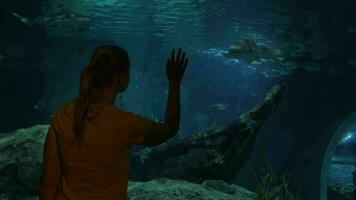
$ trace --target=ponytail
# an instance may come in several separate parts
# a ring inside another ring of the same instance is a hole
[[[129,70],[130,64],[129,58],[127,52],[122,47],[115,45],[103,45],[96,48],[89,65],[85,67],[81,73],[79,92],[78,97],[74,101],[75,110],[74,113],[74,123],[73,127],[75,134],[78,144],[82,141],[86,126],[85,127],[86,117],[90,118],[90,116],[87,116],[90,111],[90,104],[93,103],[99,99],[101,94],[98,94],[99,91],[104,88],[112,85],[116,75],[121,73],[125,73]]]
[[[89,100],[90,100],[91,92],[91,81],[90,66],[92,65],[89,65],[83,69],[81,75],[79,93],[78,99],[77,97],[76,102],[76,107],[74,117],[74,125],[75,135],[78,143],[79,145],[80,139],[82,139],[85,127],[84,123],[84,119],[88,112]]]

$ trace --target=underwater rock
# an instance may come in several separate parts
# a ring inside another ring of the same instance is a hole
[[[343,185],[339,183],[339,184],[328,186],[328,195],[329,199],[346,200],[353,200],[353,190],[356,189],[355,185],[351,184]]]
[[[38,190],[42,165],[43,146],[49,125],[38,125],[27,129],[20,129],[14,132],[0,134],[0,150],[1,154],[0,165],[0,177],[2,178],[0,184],[0,199],[10,199],[37,200],[39,196],[35,196]],[[251,200],[255,198],[255,194],[241,187],[234,185],[230,185],[222,181],[210,180],[206,180],[200,185],[181,180],[171,180],[162,178],[152,180],[148,182],[129,182],[128,192],[131,199],[180,199],[184,200],[195,199],[232,199],[236,200],[243,199]]]
[[[278,85],[271,89],[264,99],[260,102],[250,111],[240,116],[237,120],[222,128],[217,128],[201,134],[197,134],[180,139],[173,139],[159,146],[132,151],[131,176],[130,180],[150,180],[158,177],[179,178],[201,183],[203,180],[212,179],[231,180],[248,159],[260,127],[265,120],[278,104],[282,97],[284,86]],[[49,125],[37,125],[32,127],[11,132],[0,134],[0,175],[1,179],[0,184],[0,192],[2,199],[36,199],[32,196],[37,195],[42,169],[43,149],[46,135],[48,130]],[[231,188],[223,190],[231,192]],[[217,187],[224,185],[220,183]],[[152,192],[158,194],[160,192]],[[226,196],[228,200],[230,196]]]
[[[130,180],[141,181],[151,180],[157,177],[162,177],[178,179],[183,179],[199,183],[204,180],[209,179],[219,179],[229,181],[237,174],[248,159],[260,127],[266,119],[280,102],[285,87],[281,85],[277,85],[268,92],[264,99],[259,102],[252,110],[242,115],[236,120],[226,126],[217,128],[201,133],[192,135],[178,139],[174,138],[159,146],[133,150],[131,160]]]
[[[231,200],[253,200],[256,198],[256,194],[245,189],[245,188],[232,184],[230,185],[222,181],[210,180],[205,181],[201,184],[197,184],[188,182],[183,180],[172,180],[163,178],[159,178],[146,182],[137,182],[129,181],[128,186],[128,195],[131,200],[143,200],[141,199],[150,200],[194,200],[198,199],[203,200],[214,200],[218,199]],[[0,199],[13,199],[13,196],[6,194],[0,194]],[[28,197],[20,198],[20,200],[37,200],[40,198],[37,196]]]
[[[272,49],[262,44],[258,44],[254,38],[247,37],[231,45],[227,53],[223,53],[223,55],[227,58],[242,59],[246,61],[246,62],[250,64],[254,61],[261,61],[261,59],[273,59],[278,56],[280,56],[281,52],[277,49]]]
[[[43,150],[43,146],[48,129],[48,125],[38,125],[33,127],[25,129],[20,129],[14,132],[4,133],[0,134],[0,175],[1,179],[0,184],[0,194],[7,195],[12,198],[7,199],[24,199],[35,194],[39,186],[42,168]],[[6,199],[5,197],[0,199]]]
[[[130,200],[139,200],[144,199],[151,200],[188,200],[192,199],[211,200],[221,199],[228,200],[252,200],[256,198],[256,194],[249,191],[241,187],[234,185],[230,185],[222,181],[209,180],[205,181],[201,184],[197,184],[188,182],[183,180],[172,180],[164,178],[158,178],[160,179],[155,179],[148,182],[129,182],[128,193]]]

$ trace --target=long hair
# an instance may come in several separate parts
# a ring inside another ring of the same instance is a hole
[[[85,131],[85,119],[88,113],[88,108],[92,102],[94,102],[100,98],[98,91],[113,84],[115,76],[120,73],[127,72],[130,66],[130,61],[127,52],[122,47],[113,45],[103,45],[96,48],[92,56],[89,64],[82,70],[81,75],[80,81],[79,94],[75,100],[74,126],[73,126],[75,134],[78,144],[79,144],[82,138]]]

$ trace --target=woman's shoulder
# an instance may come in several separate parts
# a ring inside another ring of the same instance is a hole
[[[131,115],[131,113],[123,110],[113,104],[109,104],[108,106],[107,104],[107,110],[113,114],[118,116],[121,117],[126,117],[130,115]]]

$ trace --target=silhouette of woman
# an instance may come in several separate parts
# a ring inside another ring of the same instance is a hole
[[[64,104],[55,112],[53,121],[50,126],[45,140],[40,190],[40,200],[60,199],[81,200],[123,200],[128,199],[127,189],[128,181],[130,149],[132,144],[151,146],[158,145],[166,141],[178,132],[180,120],[180,83],[188,63],[184,53],[180,48],[176,56],[174,48],[166,66],[166,72],[169,82],[169,92],[164,123],[159,123],[115,107],[114,104],[117,93],[126,91],[130,77],[130,61],[127,53],[122,47],[111,45],[97,47],[92,57],[90,64],[82,70],[78,97]]]

